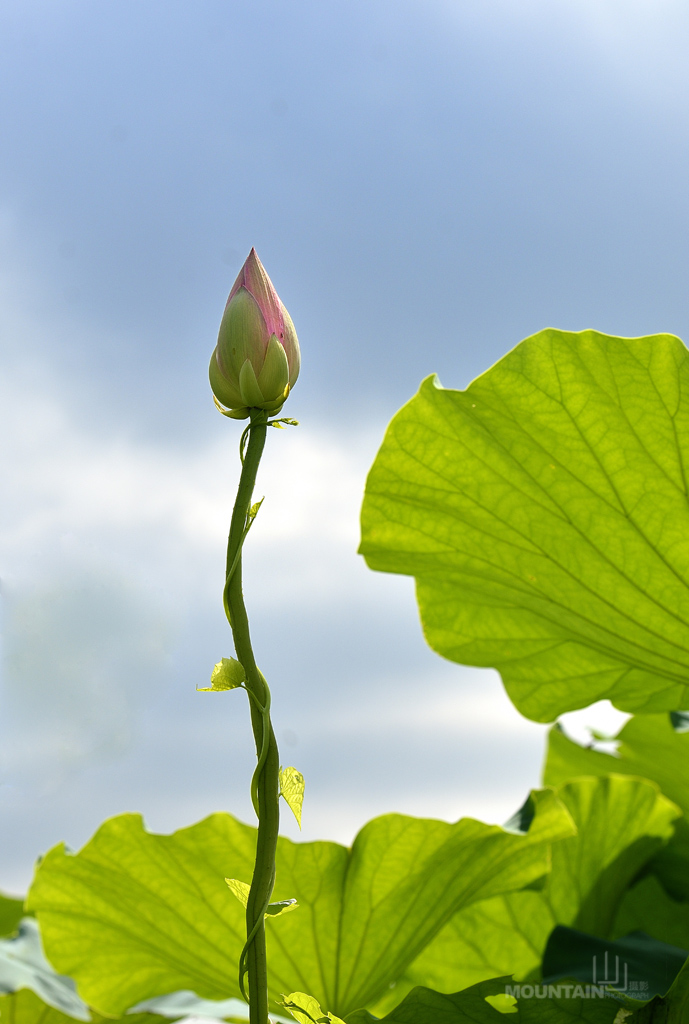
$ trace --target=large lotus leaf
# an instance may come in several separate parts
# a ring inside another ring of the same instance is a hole
[[[634,716],[623,727],[615,738],[617,749],[616,755],[606,754],[580,746],[566,736],[558,725],[550,730],[544,774],[544,784],[557,786],[577,775],[602,775],[610,772],[640,776],[655,781],[667,797],[680,806],[685,814],[689,813],[689,732],[679,732],[673,726],[669,714]]]
[[[368,824],[356,838],[342,884],[338,935],[330,930],[335,919],[328,907],[322,915],[317,875],[310,863],[309,845],[287,844],[278,869],[279,885],[298,899],[301,910],[285,920],[283,928],[271,930],[270,953],[273,976],[280,990],[287,991],[284,968],[294,963],[293,949],[299,949],[296,967],[302,981],[300,989],[324,996],[318,1000],[340,1016],[356,1008],[368,1005],[382,994],[450,918],[455,910],[495,893],[518,889],[543,877],[551,862],[542,843],[574,832],[553,792],[542,792],[530,800],[527,822],[535,812],[526,837],[468,819],[453,824],[389,815]],[[303,922],[308,914],[314,923],[308,929]]]
[[[414,988],[401,1003],[382,1019],[382,1024],[499,1024],[501,1017],[487,998],[504,995],[506,987],[512,984],[512,978],[507,976],[488,980],[460,992],[445,994],[423,987]],[[374,1024],[379,1018],[361,1008],[347,1015],[346,1024]],[[518,1020],[517,1014],[510,1014],[510,1022]]]
[[[14,934],[24,913],[23,907],[25,902],[21,899],[6,896],[0,893],[0,937],[5,937]]]
[[[267,923],[272,997],[295,990],[309,992],[340,1017],[380,995],[460,907],[489,896],[528,885],[548,873],[551,842],[573,833],[572,819],[550,789],[532,795],[533,819],[526,835],[465,819],[454,824],[388,814],[365,825],[350,849],[334,843],[296,843],[279,840],[275,899],[298,898],[298,910]],[[147,834],[139,816],[125,815],[107,821],[78,855],[69,854],[62,845],[51,850],[40,863],[28,900],[38,916],[47,953],[58,969],[74,977],[84,998],[101,1012],[116,1015],[144,999],[183,989],[212,1000],[237,996],[237,961],[243,941],[244,910],[225,885],[224,877],[250,879],[256,831],[227,815],[218,814],[169,836]]]
[[[543,778],[549,780],[545,784],[558,787],[571,780],[585,776],[605,777],[611,773],[646,777],[643,772],[630,770],[626,759],[588,747],[584,747],[568,737],[558,722],[549,730],[545,763],[543,767]],[[658,717],[667,718],[667,716],[655,716],[647,715],[640,717],[640,721],[649,722]]]
[[[486,998],[504,995],[506,987],[512,984],[512,978],[508,976],[488,980],[460,992],[445,994],[423,987],[414,988],[399,1005],[383,1018],[381,1024],[500,1024],[502,1017]],[[347,1016],[345,1024],[374,1024],[379,1018],[364,1010],[357,1010]],[[510,1023],[519,1019],[516,1013],[509,1016]]]
[[[658,940],[689,951],[689,904],[674,899],[669,896],[655,875],[648,875],[627,891],[618,911],[612,932],[615,938],[634,932],[643,932]]]
[[[548,999],[532,998],[519,999],[508,1009],[503,1005],[499,1011],[490,1000],[503,995],[515,984],[510,976],[484,981],[462,991],[451,994],[445,994],[421,987],[414,988],[397,1007],[381,1019],[381,1024],[502,1024],[587,1024],[615,1024],[621,1005],[613,999],[591,1000],[577,995],[575,984],[561,986],[558,995]],[[378,1018],[363,1009],[346,1016],[346,1024],[377,1024]]]
[[[626,1013],[624,1018],[621,1016],[616,1019],[617,1024],[623,1024],[624,1019],[629,1024],[685,1024],[689,1019],[689,967],[686,963],[677,976],[672,986],[665,996],[657,996],[646,1003],[627,998],[625,1004]]]
[[[542,722],[605,697],[623,710],[651,712],[689,707],[689,509],[685,468],[689,463],[689,354],[679,339],[666,335],[624,340],[590,331],[575,333],[547,330],[527,339],[463,391],[443,390],[432,377],[392,421],[368,479],[362,514],[362,552],[371,568],[415,576],[423,628],[430,647],[457,663],[498,667],[511,699],[526,716]]]
[[[410,967],[392,991],[375,1007],[376,1012],[387,1008],[412,986],[421,984],[448,992],[500,974],[514,973],[520,979],[538,972],[548,938],[556,924],[568,925],[593,935],[608,937],[614,929],[616,915],[628,887],[659,847],[670,838],[679,809],[665,798],[650,781],[614,776],[601,779],[586,778],[574,781],[558,790],[558,795],[572,815],[578,830],[577,835],[553,846],[552,869],[541,891],[516,892],[477,903],[457,913]]]
[[[654,876],[648,876],[642,880],[627,893],[620,908],[614,927],[615,936],[625,935],[632,931],[644,932],[656,939],[684,949],[689,949],[689,906],[685,903],[674,901],[664,890]],[[689,970],[685,964],[665,998],[657,997],[648,1004],[637,1008],[637,1016],[630,1019],[630,1024],[650,1024],[654,1022],[665,1024],[685,1024],[689,1017]]]
[[[584,990],[583,999],[578,993],[577,985],[573,984],[569,990],[564,985],[560,986],[561,996],[557,998],[539,999],[533,997],[527,1000],[518,999],[519,1017],[509,1019],[519,1021],[523,1024],[621,1024],[626,1019],[619,1014],[622,1008],[613,998],[587,999]],[[497,1020],[492,1024],[508,1024]],[[631,1019],[626,1024],[635,1024]]]
[[[74,1024],[74,1018],[45,1003],[31,990],[23,989],[14,993],[0,996],[0,1020],[9,1024]],[[169,1018],[147,1013],[129,1014],[122,1020],[116,1022],[111,1018],[105,1018],[92,1012],[91,1021],[95,1024],[168,1024]]]
[[[581,775],[603,775],[609,772],[645,777],[655,781],[664,793],[683,810],[685,817],[676,822],[674,836],[653,861],[652,869],[661,879],[669,893],[679,899],[689,900],[689,776],[689,733],[679,731],[673,726],[670,715],[641,715],[629,720],[617,736],[617,753],[613,756],[582,747],[567,737],[557,725],[550,731],[544,777],[545,784],[557,786],[568,779]]]

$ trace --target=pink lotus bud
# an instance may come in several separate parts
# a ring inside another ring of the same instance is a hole
[[[253,247],[231,290],[219,330],[218,341],[211,359],[209,375],[212,390],[218,402],[227,408],[233,418],[247,418],[251,408],[263,409],[270,413],[278,413],[298,377],[300,366],[300,352],[297,336],[291,318],[279,298]]]

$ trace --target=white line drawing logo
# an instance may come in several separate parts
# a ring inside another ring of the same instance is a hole
[[[618,955],[615,956],[615,970],[614,977],[609,976],[608,950],[606,950],[603,958],[604,962],[602,979],[597,977],[598,964],[596,954],[592,958],[592,972],[594,985],[611,986],[620,992],[626,992],[628,988],[628,966],[626,962],[623,965],[623,972],[624,984],[620,986],[620,959]]]

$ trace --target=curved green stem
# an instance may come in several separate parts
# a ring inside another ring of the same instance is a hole
[[[251,797],[256,815],[259,817],[258,788],[258,781],[267,758],[269,746],[271,694],[265,678],[261,673],[266,692],[266,705],[261,705],[253,693],[247,689],[247,693],[261,715],[263,720],[262,743],[256,766],[251,782]]]
[[[241,548],[251,522],[251,501],[258,467],[265,443],[267,428],[267,414],[255,409],[251,415],[239,486],[232,517],[228,541],[224,601],[226,613],[232,629],[237,657],[244,668],[258,761],[252,784],[252,796],[258,817],[258,831],[255,865],[246,910],[247,942],[240,961],[240,984],[243,991],[243,974],[248,973],[250,1024],[268,1024],[268,988],[264,914],[272,893],[275,875],[275,860],[279,823],[279,754],[270,719],[270,694],[265,679],[257,667],[251,642],[248,619],[242,591],[242,571]]]

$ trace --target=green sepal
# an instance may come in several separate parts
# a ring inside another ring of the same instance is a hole
[[[235,410],[242,405],[242,400],[235,382],[231,383],[223,372],[218,362],[217,351],[216,347],[211,357],[209,368],[209,378],[211,389],[216,400],[216,405],[220,402],[224,406],[231,410]]]
[[[241,387],[241,367],[248,360],[259,365],[264,349],[268,333],[265,320],[257,301],[246,288],[242,287],[235,294],[227,305],[221,323],[218,336],[217,347],[220,365],[228,376],[234,377],[239,374]]]
[[[275,415],[280,412],[289,395],[291,388],[292,387],[288,384],[279,398],[272,402],[267,402],[263,403],[262,408],[270,415]]]
[[[263,408],[264,403],[264,398],[260,388],[258,382],[253,366],[250,360],[246,359],[241,367],[239,374],[239,388],[243,403],[249,407]]]
[[[214,393],[213,397],[216,408],[221,414],[229,418],[240,420],[249,418],[250,411],[247,407],[243,407],[232,409],[226,409],[218,400]]]
[[[266,400],[271,401],[279,399],[283,400],[285,387],[289,384],[289,366],[285,351],[274,333],[270,338],[267,348],[264,363],[258,376],[258,386]]]

